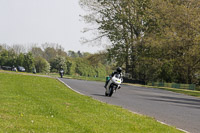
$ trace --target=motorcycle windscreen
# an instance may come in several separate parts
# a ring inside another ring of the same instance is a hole
[[[121,79],[121,75],[119,74],[115,74],[115,77],[119,79],[120,77]]]

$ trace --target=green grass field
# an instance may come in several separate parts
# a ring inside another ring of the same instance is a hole
[[[66,86],[55,79],[42,77],[24,75],[8,73],[0,73],[0,132],[5,133],[3,132],[11,133],[16,132],[23,133],[39,133],[37,132],[45,133],[49,132],[50,133],[161,133],[176,133],[181,131],[171,127],[158,123],[155,119],[144,116],[134,114],[120,107],[111,105],[94,100],[89,97],[80,95],[67,88]]]

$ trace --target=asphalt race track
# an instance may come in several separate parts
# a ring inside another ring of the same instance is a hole
[[[59,80],[61,80],[73,89],[85,95],[87,95],[99,100],[110,104],[117,105],[130,110],[137,113],[143,114],[148,116],[153,117],[157,120],[176,127],[187,131],[193,133],[200,133],[200,99],[194,97],[167,91],[153,88],[137,87],[136,86],[122,85],[120,90],[119,90],[110,97],[106,97],[105,95],[104,82],[84,81],[85,80],[64,79],[64,78]]]

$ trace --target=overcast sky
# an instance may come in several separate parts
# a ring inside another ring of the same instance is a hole
[[[57,43],[61,45],[65,48],[65,51],[71,50],[78,51],[78,50],[86,52],[91,52],[93,53],[104,48],[100,47],[93,47],[86,45],[80,44],[80,38],[85,35],[81,32],[85,26],[84,22],[80,21],[79,15],[85,13],[80,7],[78,3],[79,0],[0,0],[0,44],[5,43],[9,45],[17,44],[30,45],[34,43],[39,45],[46,42],[51,43]]]

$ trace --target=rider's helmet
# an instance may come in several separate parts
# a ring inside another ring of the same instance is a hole
[[[119,67],[115,70],[120,73],[122,72],[122,68],[120,67]]]

